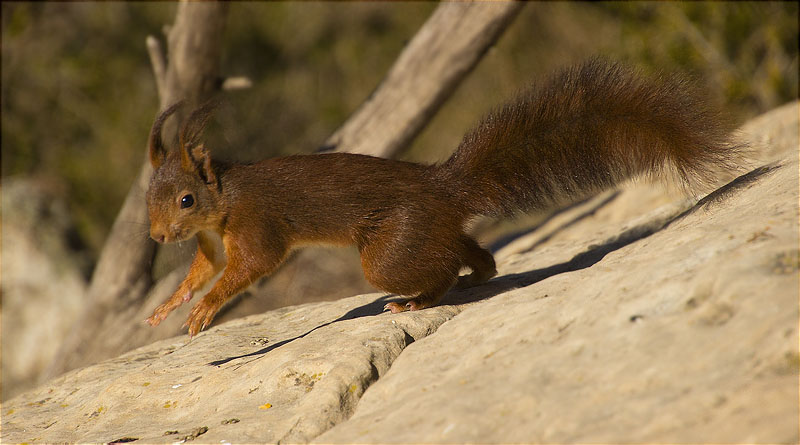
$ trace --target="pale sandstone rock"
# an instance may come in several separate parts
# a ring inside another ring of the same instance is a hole
[[[10,442],[107,442],[133,436],[145,443],[172,443],[202,427],[209,428],[198,441],[205,443],[225,441],[236,442],[307,441],[349,416],[364,389],[388,369],[394,359],[409,343],[430,333],[458,312],[453,305],[419,313],[396,316],[379,316],[382,304],[380,295],[373,294],[327,303],[312,304],[282,309],[229,322],[202,334],[190,341],[185,336],[158,342],[105,362],[66,374],[3,405],[3,440]]]
[[[149,443],[193,439],[199,442],[364,442],[798,442],[798,433],[798,144],[797,103],[775,111],[744,128],[769,146],[768,157],[779,163],[748,174],[696,205],[684,199],[665,200],[637,213],[630,200],[642,196],[629,188],[608,203],[595,201],[506,246],[497,254],[501,276],[482,287],[449,294],[443,306],[413,313],[379,314],[386,298],[373,294],[286,308],[224,323],[189,341],[185,336],[163,340],[108,361],[67,374],[2,405],[3,442],[102,442],[128,438]],[[643,201],[653,201],[648,190]]]
[[[41,383],[41,375],[59,346],[57,339],[65,335],[80,314],[86,286],[85,273],[87,260],[73,249],[66,240],[75,239],[73,222],[66,205],[45,183],[13,176],[2,180],[2,279],[0,283],[3,315],[2,338],[2,398],[7,399]]]

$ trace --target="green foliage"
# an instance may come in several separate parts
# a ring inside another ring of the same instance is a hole
[[[144,158],[146,139],[158,102],[144,39],[149,34],[163,39],[162,27],[173,22],[176,5],[168,2],[44,3],[2,2],[2,176],[29,175],[59,184],[84,237],[93,250],[98,250]],[[405,158],[428,161],[446,158],[475,119],[535,77],[558,67],[597,54],[634,63],[649,69],[680,69],[694,72],[707,80],[713,93],[725,98],[730,111],[742,120],[797,97],[797,2],[668,2],[550,3],[528,3],[522,13],[421,135]],[[221,68],[223,76],[247,75],[255,85],[250,89],[225,94],[226,101],[209,132],[209,145],[216,156],[246,160],[291,153],[312,153],[373,91],[404,46],[436,7],[435,3],[349,3],[245,2],[230,4]]]
[[[175,6],[154,3],[150,8],[135,8],[125,3],[7,3],[3,2],[2,87],[2,175],[31,175],[57,182],[68,199],[82,235],[94,249],[99,247],[143,159],[143,146],[152,117],[155,91],[144,45],[145,35],[159,31],[160,24],[170,21]]]

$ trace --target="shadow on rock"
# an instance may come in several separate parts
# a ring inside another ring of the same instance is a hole
[[[318,326],[298,336],[275,343],[259,350],[250,353],[209,362],[208,365],[216,366],[220,366],[235,360],[243,358],[261,356],[273,350],[298,339],[302,338],[319,329],[333,324],[342,321],[369,316],[373,316],[381,314],[384,310],[384,305],[395,295],[387,295],[377,299],[370,303],[352,309],[340,317],[336,319]]]

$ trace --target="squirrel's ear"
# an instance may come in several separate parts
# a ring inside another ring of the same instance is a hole
[[[189,147],[183,146],[179,147],[180,154],[180,158],[181,166],[184,171],[188,173],[195,173],[197,169],[196,164]]]
[[[193,156],[196,160],[198,164],[198,170],[201,176],[207,184],[214,184],[218,181],[211,165],[211,157],[208,150],[202,145],[200,145],[193,148]]]
[[[197,174],[206,184],[214,184],[217,180],[211,164],[211,157],[207,149],[202,144],[192,148],[191,151],[187,148],[182,150],[181,155],[181,161],[183,169],[188,172]]]

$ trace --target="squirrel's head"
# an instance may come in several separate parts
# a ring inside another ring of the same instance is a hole
[[[150,139],[149,157],[154,170],[146,196],[150,222],[150,237],[161,243],[181,241],[191,238],[200,230],[216,230],[222,218],[221,211],[220,184],[208,151],[199,141],[200,135],[209,117],[209,104],[194,111],[184,124],[180,132],[179,145],[176,150],[167,151],[164,147],[161,138],[161,128],[168,117],[176,111],[183,103],[179,102],[165,109],[156,119],[151,130]]]

